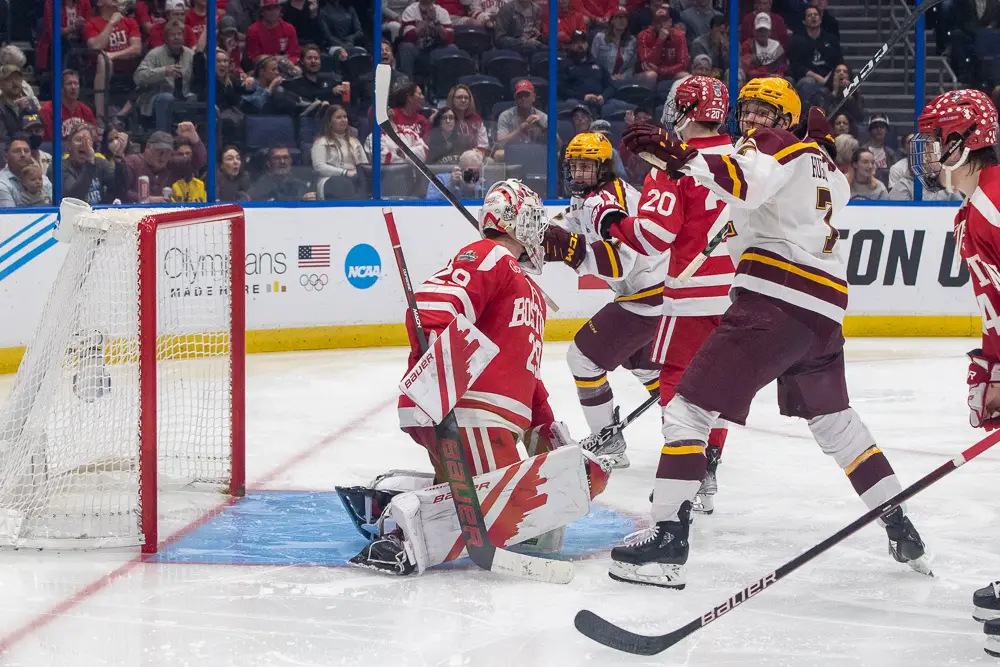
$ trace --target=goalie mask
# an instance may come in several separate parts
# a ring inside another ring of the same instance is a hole
[[[544,237],[548,222],[547,214],[539,195],[516,179],[508,179],[494,184],[487,193],[479,213],[479,226],[481,234],[485,239],[500,233],[509,236],[522,245],[524,250],[518,262],[525,270],[535,274],[541,274],[544,263]]]
[[[951,193],[951,173],[966,164],[972,152],[984,149],[996,150],[998,134],[998,113],[989,96],[979,90],[958,90],[944,93],[931,100],[924,109],[918,120],[918,133],[911,139],[909,147],[909,164],[914,175],[928,191],[933,192],[944,189]]]

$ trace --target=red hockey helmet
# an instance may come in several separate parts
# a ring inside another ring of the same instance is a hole
[[[668,102],[665,124],[668,131],[680,132],[689,121],[711,123],[724,123],[729,107],[729,96],[726,86],[716,79],[704,76],[691,76],[677,85],[672,102]]]
[[[971,151],[996,146],[998,137],[998,112],[989,96],[979,90],[963,89],[940,94],[928,103],[918,119],[918,133],[911,139],[909,155],[911,170],[931,192],[943,188],[950,189],[950,173],[965,164]],[[948,154],[942,165],[942,155]],[[944,183],[939,179],[944,171]]]

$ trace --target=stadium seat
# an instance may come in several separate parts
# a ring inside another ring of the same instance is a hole
[[[381,195],[383,199],[406,199],[413,198],[415,186],[415,174],[413,168],[408,164],[381,164]]]
[[[494,122],[497,122],[501,113],[507,109],[514,107],[514,101],[499,101],[492,105],[491,110],[491,117]]]
[[[522,175],[526,178],[533,176],[540,176],[544,177],[547,173],[547,148],[546,144],[524,143],[512,143],[505,146],[504,161],[511,168],[515,165],[520,165]]]
[[[363,74],[370,73],[374,67],[372,55],[367,52],[363,47],[348,47],[348,59],[341,63],[341,71],[345,80],[350,81],[352,85],[357,83]]]
[[[652,123],[659,123],[662,116],[665,105],[661,104],[655,107],[653,114]]]
[[[503,84],[495,77],[480,75],[462,76],[457,82],[469,87],[475,100],[477,109],[485,120],[495,103],[505,99],[505,90]]]
[[[516,51],[504,49],[490,49],[482,53],[481,58],[481,64],[484,70],[487,64],[495,57],[520,57]]]
[[[510,94],[510,100],[514,97],[513,93],[516,83],[524,78],[528,80],[534,85],[536,98],[535,106],[543,111],[548,112],[548,108],[549,86],[547,78],[532,76],[518,76],[511,79],[509,84]]]
[[[605,102],[601,109],[601,118],[611,121],[616,120],[624,120],[625,112],[634,109],[635,105],[615,99]]]
[[[316,117],[301,117],[299,120],[299,130],[298,134],[299,142],[303,144],[312,144],[315,138],[317,132],[318,120]]]
[[[626,122],[615,120],[610,122],[611,129],[609,138],[613,145],[616,149],[623,133],[627,127]]]
[[[454,26],[454,42],[457,47],[467,52],[474,57],[478,57],[486,51],[492,46],[492,39],[490,34],[483,27],[476,25],[462,25],[460,26]]]
[[[446,98],[451,88],[456,85],[461,77],[472,75],[476,72],[476,65],[473,59],[464,52],[457,50],[451,54],[432,60],[431,71],[431,93],[434,99],[440,100]]]
[[[245,138],[247,147],[252,150],[267,148],[276,145],[282,145],[293,149],[299,144],[296,140],[293,118],[285,116],[259,116],[247,115],[246,120],[246,133]]]
[[[564,144],[569,142],[575,135],[572,122],[568,120],[557,120],[557,134]]]
[[[652,104],[655,93],[656,92],[642,85],[634,84],[628,84],[619,88],[615,91],[614,98],[633,105],[646,104]]]
[[[483,65],[484,73],[491,76],[494,76],[502,82],[508,82],[517,77],[524,77],[528,75],[528,66],[526,61],[519,55],[510,56],[495,56]],[[507,91],[513,99],[512,92]]]
[[[535,52],[531,57],[530,64],[530,72],[532,76],[539,76],[549,79],[549,63],[548,50]],[[564,56],[557,56],[557,72],[561,67],[565,59]]]
[[[992,87],[1000,82],[1000,29],[992,28],[984,28],[977,32],[975,40],[975,53],[980,62],[980,66],[982,77]]]

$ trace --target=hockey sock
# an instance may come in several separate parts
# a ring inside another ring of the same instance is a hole
[[[707,411],[687,401],[683,396],[676,395],[664,410],[663,436],[666,443],[662,450],[654,484],[652,515],[654,521],[676,521],[678,511],[684,502],[694,500],[708,466],[705,449],[711,427],[718,417],[718,413]]]
[[[721,460],[722,453],[728,434],[728,428],[712,428],[709,434],[708,443],[709,446],[716,447],[718,451],[716,458],[717,462]]]
[[[605,373],[595,377],[588,377],[574,376],[580,403],[584,412],[585,418],[592,433],[598,433],[605,427],[611,424],[614,418],[614,395]]]

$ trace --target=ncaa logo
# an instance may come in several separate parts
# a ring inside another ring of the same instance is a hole
[[[360,244],[355,246],[348,252],[345,262],[345,272],[348,282],[357,289],[366,289],[374,285],[380,277],[381,269],[381,262],[379,254],[375,248],[367,244]]]

